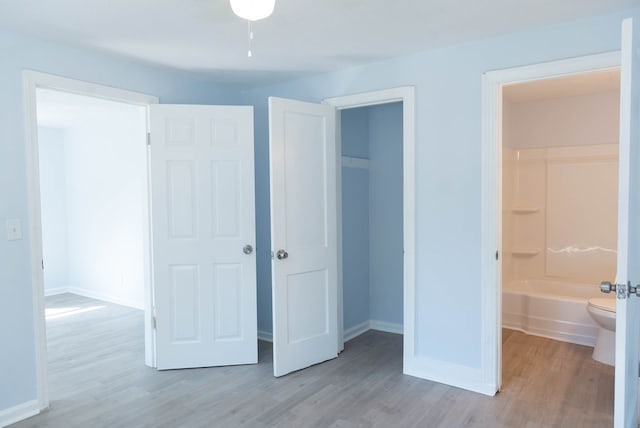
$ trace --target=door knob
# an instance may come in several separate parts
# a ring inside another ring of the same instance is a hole
[[[286,259],[288,258],[288,254],[287,251],[280,249],[282,250],[278,250],[276,254],[277,259],[282,260]]]
[[[243,253],[247,255],[250,255],[253,251],[253,247],[249,244],[248,244],[243,247]]]
[[[607,281],[603,281],[600,285],[600,291],[607,294],[613,291],[615,292],[617,287],[616,288],[616,284],[612,284],[612,283]]]
[[[616,292],[616,296],[618,300],[622,300],[626,299],[632,295],[637,295],[635,296],[640,297],[640,285],[632,286],[630,282],[618,284],[613,284],[607,281],[603,281],[600,285],[600,291],[604,293]]]

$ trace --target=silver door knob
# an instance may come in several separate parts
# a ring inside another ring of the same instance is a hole
[[[276,254],[277,259],[282,260],[286,259],[288,258],[288,254],[287,251],[280,249],[282,250],[278,250]]]
[[[253,247],[250,245],[248,244],[243,247],[243,253],[247,255],[250,255],[253,251]]]
[[[600,291],[607,294],[613,292],[611,291],[616,291],[616,284],[612,284],[612,283],[607,281],[603,281],[600,285]]]

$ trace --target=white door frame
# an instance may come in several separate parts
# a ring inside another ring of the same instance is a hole
[[[502,154],[502,89],[503,85],[539,80],[620,67],[620,52],[617,51],[500,70],[484,73],[482,77],[482,137],[481,160],[482,164],[481,185],[481,289],[482,349],[481,347],[483,377],[494,393],[500,389],[502,372],[501,293],[501,277],[502,255],[496,262],[496,252],[502,253],[501,243],[502,225],[502,195],[501,176]]]
[[[159,102],[158,97],[138,93],[38,72],[23,70],[25,127],[28,205],[28,225],[31,260],[32,305],[35,336],[37,402],[40,410],[48,408],[49,404],[47,377],[47,355],[43,272],[42,267],[43,257],[41,216],[38,137],[36,89],[44,88],[147,107],[147,131],[148,129],[148,106]],[[145,246],[143,257],[145,262],[144,271],[145,347],[145,363],[150,366],[155,365],[152,324],[151,251],[150,247]],[[147,199],[143,209],[146,213],[143,219],[144,241],[150,244],[149,221],[149,204]]]
[[[403,372],[409,374],[407,369],[415,357],[415,208],[416,191],[415,170],[415,153],[416,149],[415,132],[415,87],[411,86],[402,87],[324,99],[323,103],[336,107],[336,146],[337,166],[336,170],[337,202],[336,207],[337,211],[338,257],[338,350],[342,351],[344,347],[343,302],[342,231],[342,152],[340,110],[371,106],[396,102],[403,102],[403,242],[404,248],[403,271]]]

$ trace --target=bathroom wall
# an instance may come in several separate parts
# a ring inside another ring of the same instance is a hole
[[[375,328],[398,332],[402,330],[403,268],[402,161],[402,103],[393,103],[377,106],[346,110],[341,113],[342,149],[343,161],[342,173],[343,231],[343,279],[344,325],[345,331],[365,324]]]
[[[592,286],[603,280],[615,278],[617,237],[618,93],[609,92],[592,95],[517,103],[505,103],[503,138],[503,284],[526,279],[561,280]]]

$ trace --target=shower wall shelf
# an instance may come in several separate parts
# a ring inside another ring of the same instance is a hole
[[[539,211],[539,207],[529,206],[520,206],[518,207],[514,207],[511,211],[515,214],[531,214],[535,213]]]
[[[518,248],[512,250],[512,256],[530,257],[534,256],[540,253],[540,249],[530,248]]]

